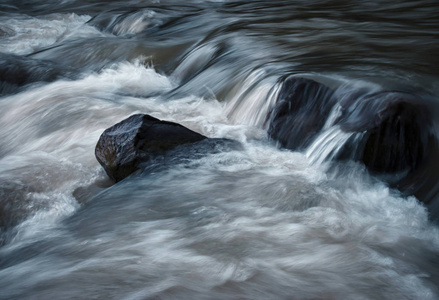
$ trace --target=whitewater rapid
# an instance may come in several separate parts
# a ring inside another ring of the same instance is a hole
[[[0,299],[394,299],[439,299],[439,229],[430,219],[427,207],[413,196],[405,196],[370,174],[361,163],[352,161],[332,162],[332,158],[344,143],[361,135],[343,132],[333,123],[338,113],[336,106],[324,128],[305,151],[292,151],[280,148],[267,134],[267,118],[280,90],[279,75],[272,70],[287,70],[286,63],[274,61],[267,64],[247,65],[236,58],[251,52],[253,61],[271,56],[265,40],[253,47],[250,34],[242,38],[242,53],[236,50],[240,42],[228,40],[221,44],[222,35],[234,34],[233,26],[213,32],[189,47],[185,41],[167,41],[158,29],[180,11],[154,0],[151,8],[142,8],[129,13],[109,10],[102,20],[117,22],[105,30],[93,25],[95,7],[89,12],[37,14],[3,13],[0,17],[0,53],[38,60],[44,58],[59,66],[72,68],[69,74],[46,82],[36,81],[0,96],[0,198],[2,226],[0,233]],[[237,140],[243,147],[183,162],[171,167],[156,166],[115,184],[107,176],[93,154],[96,144],[103,130],[136,113],[144,113],[160,119],[179,123],[208,137]],[[360,90],[376,91],[387,85],[347,76],[308,71],[300,74],[338,88],[338,93]],[[205,23],[212,27],[221,19],[216,15],[229,8],[220,2],[195,1],[180,9],[189,11],[189,18],[197,18],[198,9],[218,17]],[[210,27],[190,26],[178,17],[172,25],[189,35],[204,34]],[[136,39],[145,33],[165,39],[151,46]],[[435,91],[434,80],[424,82],[428,91]],[[59,5],[64,9],[77,5],[74,0]],[[168,45],[173,51],[161,52]],[[127,5],[116,1],[111,6]],[[173,37],[180,33],[169,30]],[[172,67],[162,62],[168,59]]]

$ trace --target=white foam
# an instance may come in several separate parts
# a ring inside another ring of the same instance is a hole
[[[238,90],[234,92],[233,97],[227,101],[226,111],[231,121],[234,123],[249,125],[263,128],[270,108],[271,108],[277,98],[280,87],[275,85],[276,79],[275,77],[270,77],[266,78],[265,72],[261,69],[252,73],[242,82],[238,84],[239,88]]]
[[[249,79],[248,91],[240,91],[239,96],[228,104],[192,96],[168,98],[176,83],[139,63],[125,62],[75,81],[58,81],[42,86],[36,86],[18,94],[3,98],[0,104],[0,137],[5,155],[0,161],[2,176],[23,182],[36,180],[44,189],[31,195],[35,201],[54,201],[46,211],[40,211],[21,225],[16,239],[0,251],[6,257],[24,245],[37,253],[23,262],[0,271],[10,294],[31,292],[33,288],[49,284],[52,295],[78,291],[70,283],[83,282],[84,274],[93,278],[92,283],[81,285],[81,295],[86,298],[98,294],[117,283],[110,297],[122,299],[193,297],[197,295],[218,299],[243,298],[265,298],[269,295],[318,299],[328,295],[334,298],[360,299],[370,297],[390,298],[435,299],[426,276],[437,274],[436,267],[425,262],[424,253],[432,260],[439,249],[439,230],[428,222],[426,209],[414,198],[403,198],[383,184],[374,182],[355,164],[349,174],[331,178],[319,164],[333,155],[350,136],[344,136],[340,129],[329,125],[305,154],[279,149],[268,143],[261,128],[261,117],[253,118],[249,114],[268,109],[257,93],[269,95],[269,82],[259,81],[261,74]],[[57,223],[59,216],[69,216],[75,208],[72,190],[102,175],[94,156],[94,146],[103,130],[132,114],[141,112],[179,123],[208,136],[233,138],[243,143],[243,149],[209,155],[165,171],[120,182],[107,190],[64,223]],[[244,117],[240,120],[230,107],[240,110]],[[47,249],[38,254],[40,241]]]
[[[29,54],[55,44],[58,42],[69,39],[74,39],[88,37],[103,36],[95,27],[85,24],[91,17],[87,15],[77,15],[72,13],[70,14],[55,14],[38,17],[32,17],[25,15],[9,15],[6,17],[0,17],[0,25],[4,25],[13,33],[6,37],[0,38],[0,52],[21,55]]]
[[[345,145],[348,140],[352,138],[357,139],[360,134],[349,132],[345,132],[341,130],[339,126],[334,126],[320,132],[311,145],[307,148],[306,152],[306,156],[310,159],[311,163],[319,165],[327,161],[331,161],[335,158],[338,153]]]

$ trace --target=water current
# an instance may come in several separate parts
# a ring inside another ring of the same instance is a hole
[[[425,204],[417,196],[403,193],[372,173],[358,160],[333,160],[344,144],[360,138],[362,132],[344,132],[335,121],[339,112],[336,105],[322,130],[301,150],[284,149],[267,135],[267,118],[277,98],[283,79],[291,75],[314,80],[334,89],[341,100],[356,93],[370,95],[384,90],[403,91],[430,101],[435,109],[439,104],[439,3],[435,0],[404,1],[310,0],[201,1],[93,0],[1,0],[0,5],[0,299],[394,299],[439,299],[439,231],[434,200]],[[149,114],[160,119],[176,122],[209,137],[239,140],[241,148],[213,154],[135,175],[113,184],[97,161],[93,152],[100,135],[107,128],[135,113]],[[437,184],[430,185],[429,192],[435,199]]]

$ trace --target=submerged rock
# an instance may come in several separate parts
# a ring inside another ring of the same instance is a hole
[[[75,71],[71,67],[67,68],[61,67],[52,62],[41,60],[10,54],[0,54],[0,95],[9,94],[16,92],[22,87],[32,83],[41,82],[50,82],[64,78],[74,78]]]
[[[96,146],[95,153],[97,159],[103,167],[110,178],[117,182],[123,179],[132,173],[140,169],[149,161],[158,156],[164,155],[168,151],[174,149],[179,146],[197,142],[207,139],[206,137],[187,128],[179,124],[160,120],[148,115],[142,114],[136,114],[105,130],[101,136]]]
[[[274,140],[280,143],[281,146],[292,150],[303,149],[308,146],[313,139],[320,131],[323,127],[335,102],[333,95],[334,91],[322,84],[309,79],[293,77],[289,77],[284,81],[275,105],[270,114],[268,119],[269,125],[268,134]]]
[[[5,25],[0,25],[0,37],[10,37],[15,35],[16,33],[13,29]]]
[[[116,35],[137,34],[145,31],[150,28],[158,26],[162,24],[161,15],[148,9],[133,10],[131,7],[126,9],[119,9],[118,12],[117,17],[115,17],[115,11],[106,11],[100,13],[86,23],[93,26],[104,32],[109,32]]]

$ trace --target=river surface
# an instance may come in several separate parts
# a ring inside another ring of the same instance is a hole
[[[439,4],[436,0],[402,1],[311,0],[307,1],[167,1],[1,0],[0,13],[0,299],[432,299],[439,299],[439,229],[429,209],[414,196],[402,194],[370,174],[360,162],[331,162],[331,153],[349,137],[335,128],[327,128],[305,149],[294,151],[283,149],[267,136],[267,116],[277,97],[280,79],[291,74],[323,82],[341,94],[356,91],[406,90],[429,95],[439,104]],[[160,119],[176,122],[209,137],[239,140],[241,148],[209,155],[130,177],[113,184],[95,158],[94,148],[103,130],[135,113],[146,113]]]

